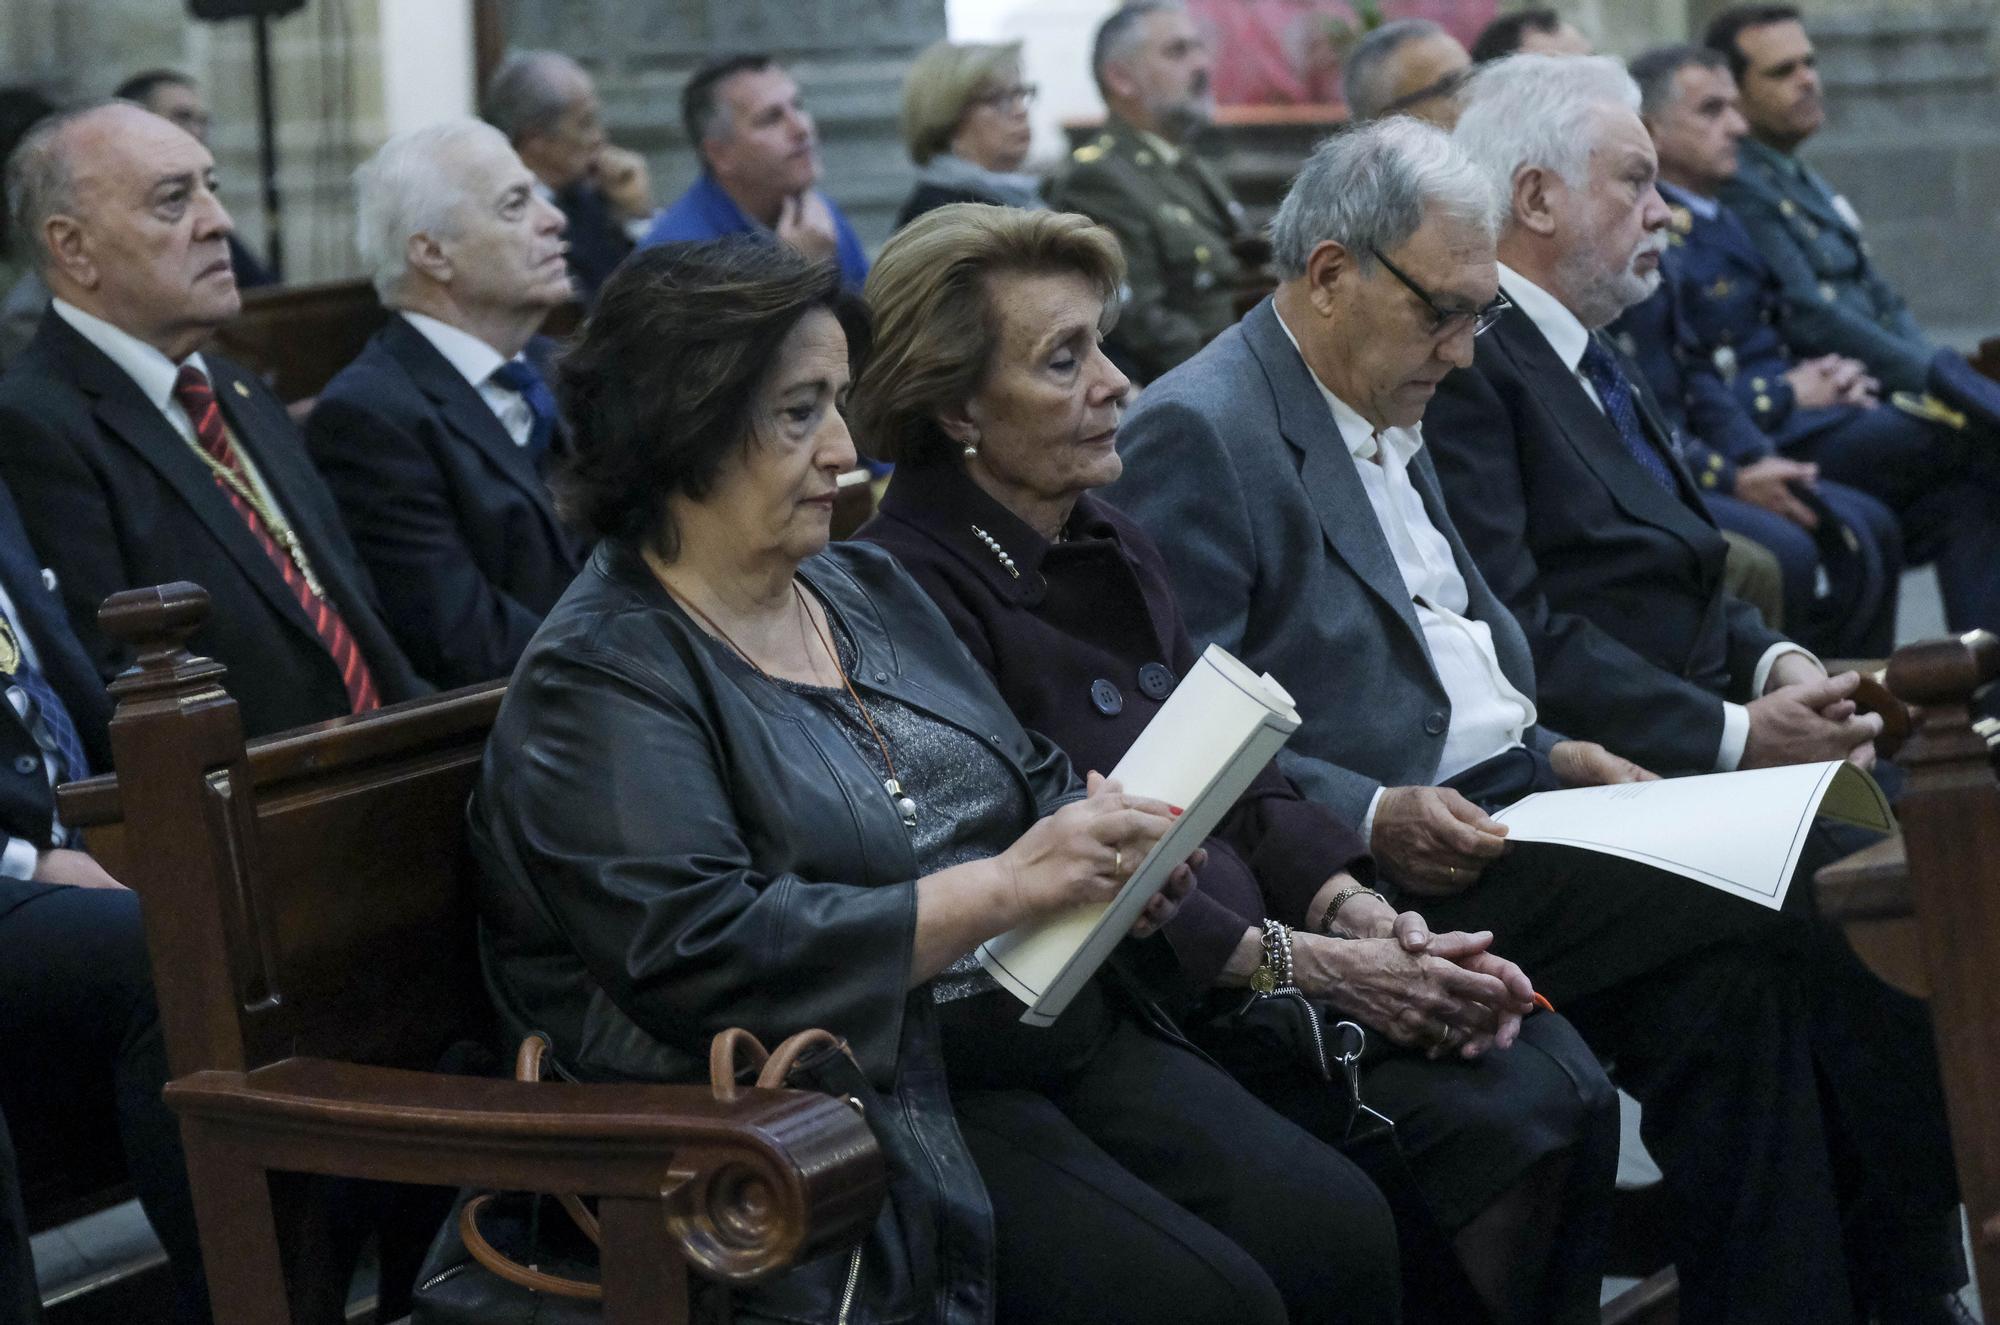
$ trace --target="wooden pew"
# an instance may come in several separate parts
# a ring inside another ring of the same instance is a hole
[[[443,1075],[430,1070],[451,1043],[486,1036],[491,1024],[476,957],[464,808],[503,689],[495,682],[246,744],[221,666],[183,647],[209,611],[205,593],[185,583],[114,595],[99,616],[107,631],[136,648],[137,664],[112,687],[119,703],[110,730],[119,774],[63,788],[62,810],[142,899],[173,1078],[166,1097],[180,1117],[218,1325],[338,1321],[348,1268],[325,1254],[326,1187],[295,1175],[337,1175],[401,1183],[567,1192],[597,1197],[604,1234],[605,1319],[614,1325],[687,1320],[688,1269],[723,1282],[747,1282],[855,1239],[871,1222],[884,1188],[880,1155],[866,1126],[846,1104],[814,1093],[750,1090],[726,1106],[697,1086],[539,1084]]]
[[[1898,760],[1908,772],[1908,787],[1898,807],[1902,836],[1820,870],[1815,886],[1822,911],[1843,923],[1865,961],[1889,982],[1929,998],[1962,1194],[1970,1221],[1975,1269],[1986,1319],[2000,1321],[2000,984],[1992,974],[2000,952],[2000,788],[1993,741],[1973,724],[1974,692],[2000,678],[2000,638],[1982,631],[1902,648],[1891,660],[1886,679],[1890,691],[1919,712],[1914,729]]]
[[[358,356],[371,336],[387,321],[389,313],[380,302],[370,281],[358,278],[304,285],[261,287],[243,291],[241,312],[215,334],[215,348],[261,375],[287,405],[311,401],[338,372]],[[581,324],[582,308],[572,302],[552,311],[541,333],[561,339]]]

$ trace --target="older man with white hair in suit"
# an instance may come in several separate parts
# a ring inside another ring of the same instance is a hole
[[[392,317],[359,357],[328,384],[307,422],[309,448],[381,593],[386,622],[422,675],[444,687],[506,676],[547,612],[580,567],[577,545],[559,521],[543,478],[558,438],[554,398],[526,352],[547,314],[570,297],[561,213],[534,190],[534,176],[498,130],[476,120],[456,120],[408,131],[389,140],[357,173],[359,246]]]
[[[1150,386],[1120,431],[1125,476],[1108,491],[1158,540],[1195,639],[1216,642],[1286,685],[1305,720],[1279,760],[1296,785],[1363,827],[1384,873],[1438,925],[1495,932],[1496,947],[1527,969],[1645,1106],[1644,1133],[1666,1176],[1686,1318],[1706,1322],[1851,1321],[1853,1308],[1843,1264],[1842,1196],[1860,1185],[1898,1201],[1952,1179],[1929,1034],[1809,913],[1809,888],[1794,888],[1789,910],[1771,912],[1646,865],[1558,848],[1515,845],[1486,811],[1537,791],[1650,777],[1598,745],[1565,739],[1539,724],[1535,660],[1519,623],[1486,583],[1448,513],[1420,424],[1441,379],[1473,362],[1475,337],[1507,312],[1495,250],[1501,213],[1490,179],[1435,128],[1398,116],[1326,140],[1304,167],[1273,224],[1280,289],[1193,359]]]

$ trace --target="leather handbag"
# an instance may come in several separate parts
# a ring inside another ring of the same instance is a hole
[[[413,1325],[584,1325],[601,1319],[602,1286],[598,1280],[599,1224],[589,1207],[577,1195],[466,1191],[438,1232],[418,1274],[410,1319]],[[710,1087],[718,1101],[734,1102],[750,1072],[757,1088],[818,1088],[848,1100],[865,1113],[867,1102],[854,1091],[871,1091],[842,1040],[822,1029],[797,1032],[769,1052],[747,1029],[731,1028],[715,1035],[710,1048]],[[532,1034],[522,1041],[516,1060],[516,1080],[539,1083],[550,1044],[543,1035]],[[726,1319],[723,1293],[693,1281],[692,1320]],[[852,1254],[856,1270],[862,1253],[858,1246]],[[852,1294],[856,1276],[850,1272],[847,1291]]]

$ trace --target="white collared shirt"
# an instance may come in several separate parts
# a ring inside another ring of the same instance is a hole
[[[0,847],[0,878],[31,879],[39,860],[39,850],[30,839],[5,836]],[[4,614],[27,664],[40,668],[40,661],[33,642],[5,586],[0,584],[0,614]],[[26,691],[17,685],[9,685],[5,692],[7,702],[25,726],[30,712],[30,701]],[[53,788],[58,777],[54,756],[43,751],[42,758],[45,776]],[[52,825],[54,845],[62,846],[64,835],[59,820]]]
[[[1509,681],[1500,665],[1488,623],[1467,617],[1469,590],[1447,540],[1434,524],[1408,474],[1409,464],[1423,444],[1420,427],[1389,429],[1380,433],[1314,376],[1313,380],[1327,404],[1404,581],[1436,673],[1451,707],[1437,777],[1440,782],[1521,743],[1524,732],[1538,720],[1534,702]],[[1369,841],[1382,790],[1376,791],[1361,825],[1362,838]],[[1279,322],[1296,350],[1299,344],[1280,316]]]
[[[1506,295],[1532,321],[1590,399],[1602,411],[1604,406],[1596,391],[1579,368],[1591,334],[1557,298],[1503,263],[1499,265],[1499,282]],[[1749,733],[1751,719],[1745,706],[1724,700],[1722,732],[1714,765],[1716,771],[1734,771],[1740,764]],[[1810,652],[1787,640],[1771,645],[1760,658],[1753,675],[1752,694],[1762,695],[1775,662],[1787,653],[1801,653],[1818,665],[1819,660]]]
[[[508,361],[488,343],[462,329],[430,316],[408,310],[400,310],[400,315],[433,346],[474,389],[491,410],[517,446],[526,446],[530,438],[534,422],[532,410],[521,393],[492,379],[492,374]]]
[[[196,427],[173,394],[181,367],[158,349],[126,331],[59,298],[51,301],[54,311],[79,334],[108,357],[135,382],[139,390],[186,442],[197,445]],[[182,361],[208,375],[205,361],[197,351]]]

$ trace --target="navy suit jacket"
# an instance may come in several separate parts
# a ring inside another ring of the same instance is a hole
[[[40,671],[66,707],[95,773],[110,769],[108,735],[111,701],[87,654],[70,628],[53,573],[45,571],[30,544],[11,495],[0,486],[0,580],[14,608],[14,617],[34,647]],[[0,836],[27,839],[39,849],[49,848],[54,814],[53,794],[40,750],[12,706],[0,699]],[[9,881],[0,880],[0,911],[6,910]]]
[[[31,542],[56,575],[72,628],[107,681],[131,663],[127,651],[99,630],[95,613],[106,595],[180,579],[199,583],[211,596],[211,615],[188,647],[227,666],[226,686],[239,705],[246,735],[255,737],[347,714],[351,707],[338,670],[290,588],[208,469],[125,372],[51,310],[27,351],[0,378],[0,481],[12,488]],[[369,580],[283,406],[259,379],[216,355],[204,355],[219,406],[237,443],[253,460],[297,534],[330,599],[351,630],[386,704],[426,691],[383,624]]]
[[[1723,731],[1725,699],[1747,703],[1758,660],[1780,637],[1765,627],[1755,609],[1723,592],[1725,545],[1636,370],[1628,367],[1649,441],[1665,459],[1676,486],[1670,493],[1648,475],[1527,314],[1516,307],[1476,342],[1475,363],[1446,377],[1426,414],[1425,433],[1455,521],[1488,581],[1519,619],[1536,656],[1541,717],[1569,735],[1594,740],[1659,772],[1712,771]]]
[[[356,360],[335,377],[319,397],[306,426],[307,444],[380,594],[386,623],[420,674],[442,688],[507,676],[543,618],[581,567],[579,548],[557,520],[544,480],[526,450],[515,443],[478,391],[405,318],[394,314]]]

